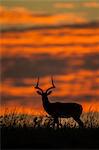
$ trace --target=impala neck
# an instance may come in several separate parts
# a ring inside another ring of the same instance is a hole
[[[44,109],[47,111],[49,107],[50,102],[49,101],[47,96],[42,96],[42,100]]]

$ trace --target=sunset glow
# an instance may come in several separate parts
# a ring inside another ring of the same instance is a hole
[[[34,85],[36,84],[36,80],[39,75],[40,79],[40,86],[45,90],[51,85],[51,81],[50,77],[53,76],[56,87],[53,91],[52,95],[48,97],[50,102],[76,102],[82,104],[84,112],[89,111],[90,106],[95,111],[99,111],[99,19],[96,12],[99,8],[99,2],[93,0],[77,2],[71,2],[67,1],[63,2],[57,2],[53,0],[47,4],[44,7],[41,1],[36,2],[32,2],[32,9],[27,3],[28,0],[25,0],[25,3],[21,4],[21,2],[16,1],[15,5],[11,0],[8,4],[7,0],[2,1],[0,8],[0,21],[1,31],[0,42],[1,50],[0,48],[1,58],[1,86],[0,90],[1,98],[0,114],[4,114],[6,110],[10,111],[16,109],[16,113],[25,113],[35,115],[47,115],[43,108],[42,103],[41,97],[37,95]],[[43,10],[46,6],[48,9]],[[10,7],[9,3],[12,5]],[[41,7],[38,6],[41,4]],[[50,5],[51,11],[49,8]]]

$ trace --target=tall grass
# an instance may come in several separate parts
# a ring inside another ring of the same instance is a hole
[[[18,114],[17,115],[16,110],[15,110],[11,112],[7,112],[7,110],[6,110],[4,115],[0,116],[0,126],[3,127],[28,127],[39,128],[39,127],[43,128],[47,128],[52,127],[53,122],[53,118],[52,118],[49,116],[35,116],[24,114]],[[84,127],[87,128],[99,128],[99,113],[97,112],[95,112],[90,109],[89,112],[85,113],[82,114],[81,118],[84,124]],[[64,118],[60,119],[60,128],[77,128],[80,126],[71,118],[65,118],[63,119]]]

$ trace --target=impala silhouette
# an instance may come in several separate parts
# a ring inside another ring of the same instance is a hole
[[[52,92],[52,89],[55,88],[54,81],[53,83],[53,78],[51,78],[52,84],[53,85],[44,92],[39,86],[39,76],[38,79],[36,86],[35,87],[37,90],[38,88],[37,92],[40,96],[41,94],[42,99],[43,107],[46,112],[53,117],[54,121],[54,126],[56,122],[57,126],[59,126],[59,118],[67,118],[71,117],[78,123],[80,127],[83,127],[83,123],[80,118],[83,109],[81,105],[77,103],[63,103],[59,102],[51,103],[50,102],[48,98],[48,94],[49,96]]]

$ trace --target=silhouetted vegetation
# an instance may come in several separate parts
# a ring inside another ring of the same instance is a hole
[[[61,125],[58,127],[53,128],[52,123],[53,125],[53,119],[49,116],[32,116],[24,114],[19,115],[14,113],[10,113],[6,115],[0,116],[1,136],[1,144],[2,148],[50,148],[99,148],[99,122],[98,117],[99,119],[99,113],[95,112],[87,112],[89,113],[85,113],[82,115],[82,119],[84,123],[84,128],[79,128],[78,124],[71,118],[69,119],[61,119]]]

